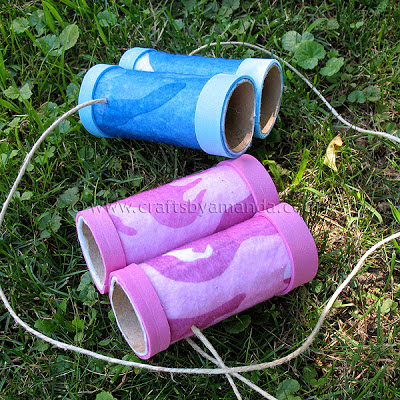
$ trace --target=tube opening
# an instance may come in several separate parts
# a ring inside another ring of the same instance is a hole
[[[244,80],[234,88],[229,99],[225,115],[225,140],[230,150],[237,153],[243,151],[248,146],[251,141],[253,134],[255,100],[254,87],[250,81]]]
[[[259,129],[264,135],[269,132],[274,124],[278,114],[280,105],[282,88],[282,79],[280,70],[277,65],[274,64],[269,70],[266,75],[264,81],[261,96],[261,101],[259,113]]]
[[[90,228],[84,219],[81,216],[78,221],[78,234],[81,244],[82,250],[87,261],[88,267],[91,274],[96,285],[100,288],[104,287],[105,281],[105,268],[103,259],[100,252],[99,248]]]
[[[114,277],[111,283],[111,291],[110,298],[115,317],[120,330],[128,343],[133,350],[140,355],[146,354],[146,338],[143,326],[142,326],[140,317],[138,315],[135,308],[124,289]]]

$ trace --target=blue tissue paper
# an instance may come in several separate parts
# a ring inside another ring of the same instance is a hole
[[[255,117],[255,136],[261,138],[265,138],[271,130],[275,122],[278,115],[282,96],[283,82],[282,70],[278,61],[274,59],[260,59],[248,58],[243,60],[215,58],[198,56],[175,55],[152,49],[135,47],[125,52],[120,60],[119,65],[127,69],[131,69],[152,72],[167,72],[185,74],[192,74],[204,76],[213,76],[221,73],[228,74],[233,74],[239,76],[249,76],[253,78],[255,85],[255,89],[256,103],[255,108],[256,112]]]

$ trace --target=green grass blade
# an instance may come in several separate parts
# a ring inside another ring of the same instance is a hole
[[[303,151],[302,158],[300,164],[299,170],[295,178],[292,183],[292,186],[297,186],[301,181],[303,177],[307,164],[309,158],[310,152],[309,150],[305,148]]]

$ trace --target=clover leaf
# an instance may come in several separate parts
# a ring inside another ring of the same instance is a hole
[[[381,93],[380,88],[379,88],[375,86],[370,86],[365,89],[365,95],[368,101],[375,102],[379,101],[381,97]]]
[[[279,384],[276,394],[277,399],[280,400],[300,400],[300,398],[301,397],[293,395],[300,389],[300,385],[298,381],[293,379],[286,379],[286,380]]]
[[[103,391],[103,392],[97,394],[96,396],[96,400],[116,400],[115,398],[111,393]]]
[[[312,33],[308,32],[306,32],[301,35],[295,31],[290,31],[286,33],[285,33],[282,38],[282,45],[284,49],[290,52],[295,52],[301,42],[308,41],[313,41],[314,37]]]
[[[32,95],[32,91],[31,91],[29,83],[25,83],[21,88],[17,88],[12,86],[5,90],[3,90],[3,94],[8,98],[12,99],[16,99],[20,100],[20,101],[29,99]]]
[[[296,49],[294,54],[297,61],[300,66],[306,69],[312,69],[317,66],[319,60],[324,58],[326,53],[322,45],[314,41],[306,40],[308,41],[301,42]]]
[[[363,103],[367,100],[366,99],[364,92],[360,90],[356,90],[349,94],[347,98],[349,102],[354,103],[354,102]]]
[[[300,34],[295,31],[288,31],[290,32],[285,33],[282,38],[282,45],[284,49],[290,52],[294,52],[300,43],[302,38]]]
[[[15,18],[17,19],[13,20],[12,25],[13,31],[18,34],[20,34],[24,32],[30,26],[29,21],[25,18]]]
[[[344,63],[344,58],[342,57],[336,58],[338,57],[333,57],[327,61],[326,66],[322,68],[321,69],[320,71],[322,75],[327,76],[331,76],[337,73],[340,69]]]

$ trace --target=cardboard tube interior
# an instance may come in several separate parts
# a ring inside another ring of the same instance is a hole
[[[261,96],[260,113],[260,119],[259,126],[260,130],[263,134],[267,134],[272,127],[277,117],[279,110],[281,97],[282,85],[282,78],[280,70],[277,65],[272,65],[272,66],[267,73],[264,80]]]
[[[145,333],[141,323],[140,324],[140,319],[134,307],[125,291],[116,279],[112,279],[111,286],[111,293],[110,298],[116,320],[119,327],[126,340],[130,346],[136,353],[143,354],[146,352],[146,344]]]
[[[83,249],[85,256],[88,261],[88,267],[95,282],[98,287],[103,287],[105,283],[105,268],[103,259],[100,252],[99,248],[90,228],[82,218],[80,218],[80,223],[81,225],[80,230],[86,245],[86,250],[84,247]]]
[[[225,117],[225,138],[227,145],[232,152],[241,152],[247,147],[251,140],[253,135],[253,125],[255,101],[254,87],[250,81],[243,81],[236,86],[231,95],[228,101]]]

